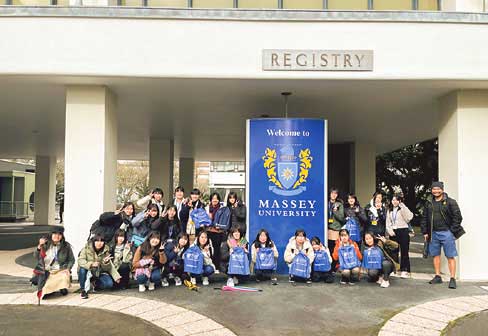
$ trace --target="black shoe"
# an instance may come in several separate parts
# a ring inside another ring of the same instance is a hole
[[[81,293],[81,298],[84,299],[88,299],[88,295],[86,291],[84,290],[82,290]]]
[[[64,288],[60,290],[60,293],[64,296],[66,296],[68,294],[68,290],[65,288]]]
[[[456,289],[456,282],[455,278],[450,278],[449,284],[448,288],[452,289]]]
[[[441,276],[437,275],[435,275],[433,279],[429,281],[429,284],[441,284],[443,282]]]

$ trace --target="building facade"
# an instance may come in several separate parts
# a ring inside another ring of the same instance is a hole
[[[245,120],[264,116],[326,118],[329,125],[329,185],[336,184],[355,192],[363,204],[375,189],[375,155],[426,139],[439,138],[440,178],[446,182],[447,192],[459,200],[465,219],[466,235],[459,242],[459,278],[464,279],[488,279],[488,269],[477,267],[484,256],[483,239],[488,229],[478,221],[476,192],[488,186],[484,178],[488,163],[482,154],[488,139],[484,128],[488,123],[488,22],[487,0],[232,0],[194,1],[162,0],[8,0],[0,8],[0,158],[36,158],[37,208],[49,209],[37,216],[36,221],[45,224],[54,222],[54,198],[50,196],[55,187],[55,165],[57,157],[65,159],[65,217],[67,237],[79,251],[90,225],[100,212],[115,209],[116,160],[150,160],[150,184],[163,186],[166,195],[172,195],[173,160],[179,161],[179,182],[189,190],[194,180],[195,161],[242,161],[245,156]],[[291,92],[285,113],[281,92]]]

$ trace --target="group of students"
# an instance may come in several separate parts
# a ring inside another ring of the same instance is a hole
[[[279,253],[267,230],[261,229],[250,246],[246,238],[246,209],[235,193],[229,193],[226,204],[222,204],[219,193],[212,193],[208,207],[200,199],[200,191],[194,188],[186,199],[183,188],[178,186],[175,191],[175,197],[169,206],[162,204],[163,192],[158,187],[135,204],[146,210],[135,215],[135,205],[129,201],[119,211],[103,213],[91,227],[88,241],[78,255],[78,276],[82,298],[87,298],[89,290],[115,288],[121,289],[128,288],[131,276],[137,281],[140,291],[153,290],[159,286],[168,287],[171,280],[178,287],[186,280],[194,286],[199,279],[206,287],[212,274],[223,272],[227,274],[227,286],[235,286],[251,274],[255,275],[256,281],[270,280],[273,284],[277,283],[276,270]],[[298,229],[289,240],[284,253],[284,260],[289,267],[289,281],[319,282],[334,283],[336,271],[341,273],[341,284],[353,284],[359,281],[362,269],[369,282],[376,282],[383,288],[389,287],[391,273],[399,271],[402,278],[409,277],[410,263],[408,255],[413,214],[404,203],[400,195],[394,195],[387,206],[381,193],[375,193],[370,203],[363,209],[359,204],[356,196],[350,193],[345,203],[338,198],[339,190],[332,188],[329,195],[328,208],[328,243],[322,243],[319,237],[313,237],[309,240],[304,230]],[[56,227],[50,237],[41,238],[35,254],[38,259],[32,282],[38,284],[40,297],[59,290],[65,295],[70,284],[70,271],[76,261],[70,244],[65,241],[63,227]]]

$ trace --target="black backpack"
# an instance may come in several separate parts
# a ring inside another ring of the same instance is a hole
[[[118,228],[118,226],[114,225],[109,224],[111,223],[103,223],[98,219],[91,225],[90,232],[90,233],[87,240],[89,240],[90,239],[96,235],[101,235],[106,243],[110,242],[112,240],[115,233]]]

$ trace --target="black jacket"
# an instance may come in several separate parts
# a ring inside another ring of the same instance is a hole
[[[441,214],[443,218],[448,226],[450,230],[456,239],[462,236],[465,232],[461,224],[463,219],[461,213],[460,209],[456,201],[448,196],[445,192],[443,198],[441,205]],[[421,230],[424,235],[428,233],[430,241],[432,235],[433,221],[433,197],[430,195],[424,205],[421,220]]]
[[[175,240],[178,236],[181,231],[181,227],[179,219],[176,217],[172,220],[169,219],[168,216],[162,217],[164,218],[159,218],[153,222],[152,222],[151,226],[151,230],[159,231],[161,238],[161,242],[165,242],[167,239],[171,239]],[[169,233],[171,227],[172,228],[171,236]]]
[[[346,218],[355,218],[360,226],[360,227],[364,228],[364,226],[367,221],[366,213],[365,213],[364,209],[359,206],[359,210],[360,211],[356,212],[356,207],[352,207],[352,209],[349,205],[345,205],[344,208],[344,213]]]
[[[239,203],[237,207],[231,207],[231,218],[230,227],[237,226],[241,228],[243,236],[244,236],[247,230],[246,223],[246,207]]]
[[[384,206],[377,210],[377,218],[370,209],[372,208],[371,204],[367,204],[365,208],[366,218],[367,216],[367,221],[365,227],[365,232],[370,231],[377,235],[385,236],[386,226],[386,211]],[[376,225],[372,224],[376,221]]]

